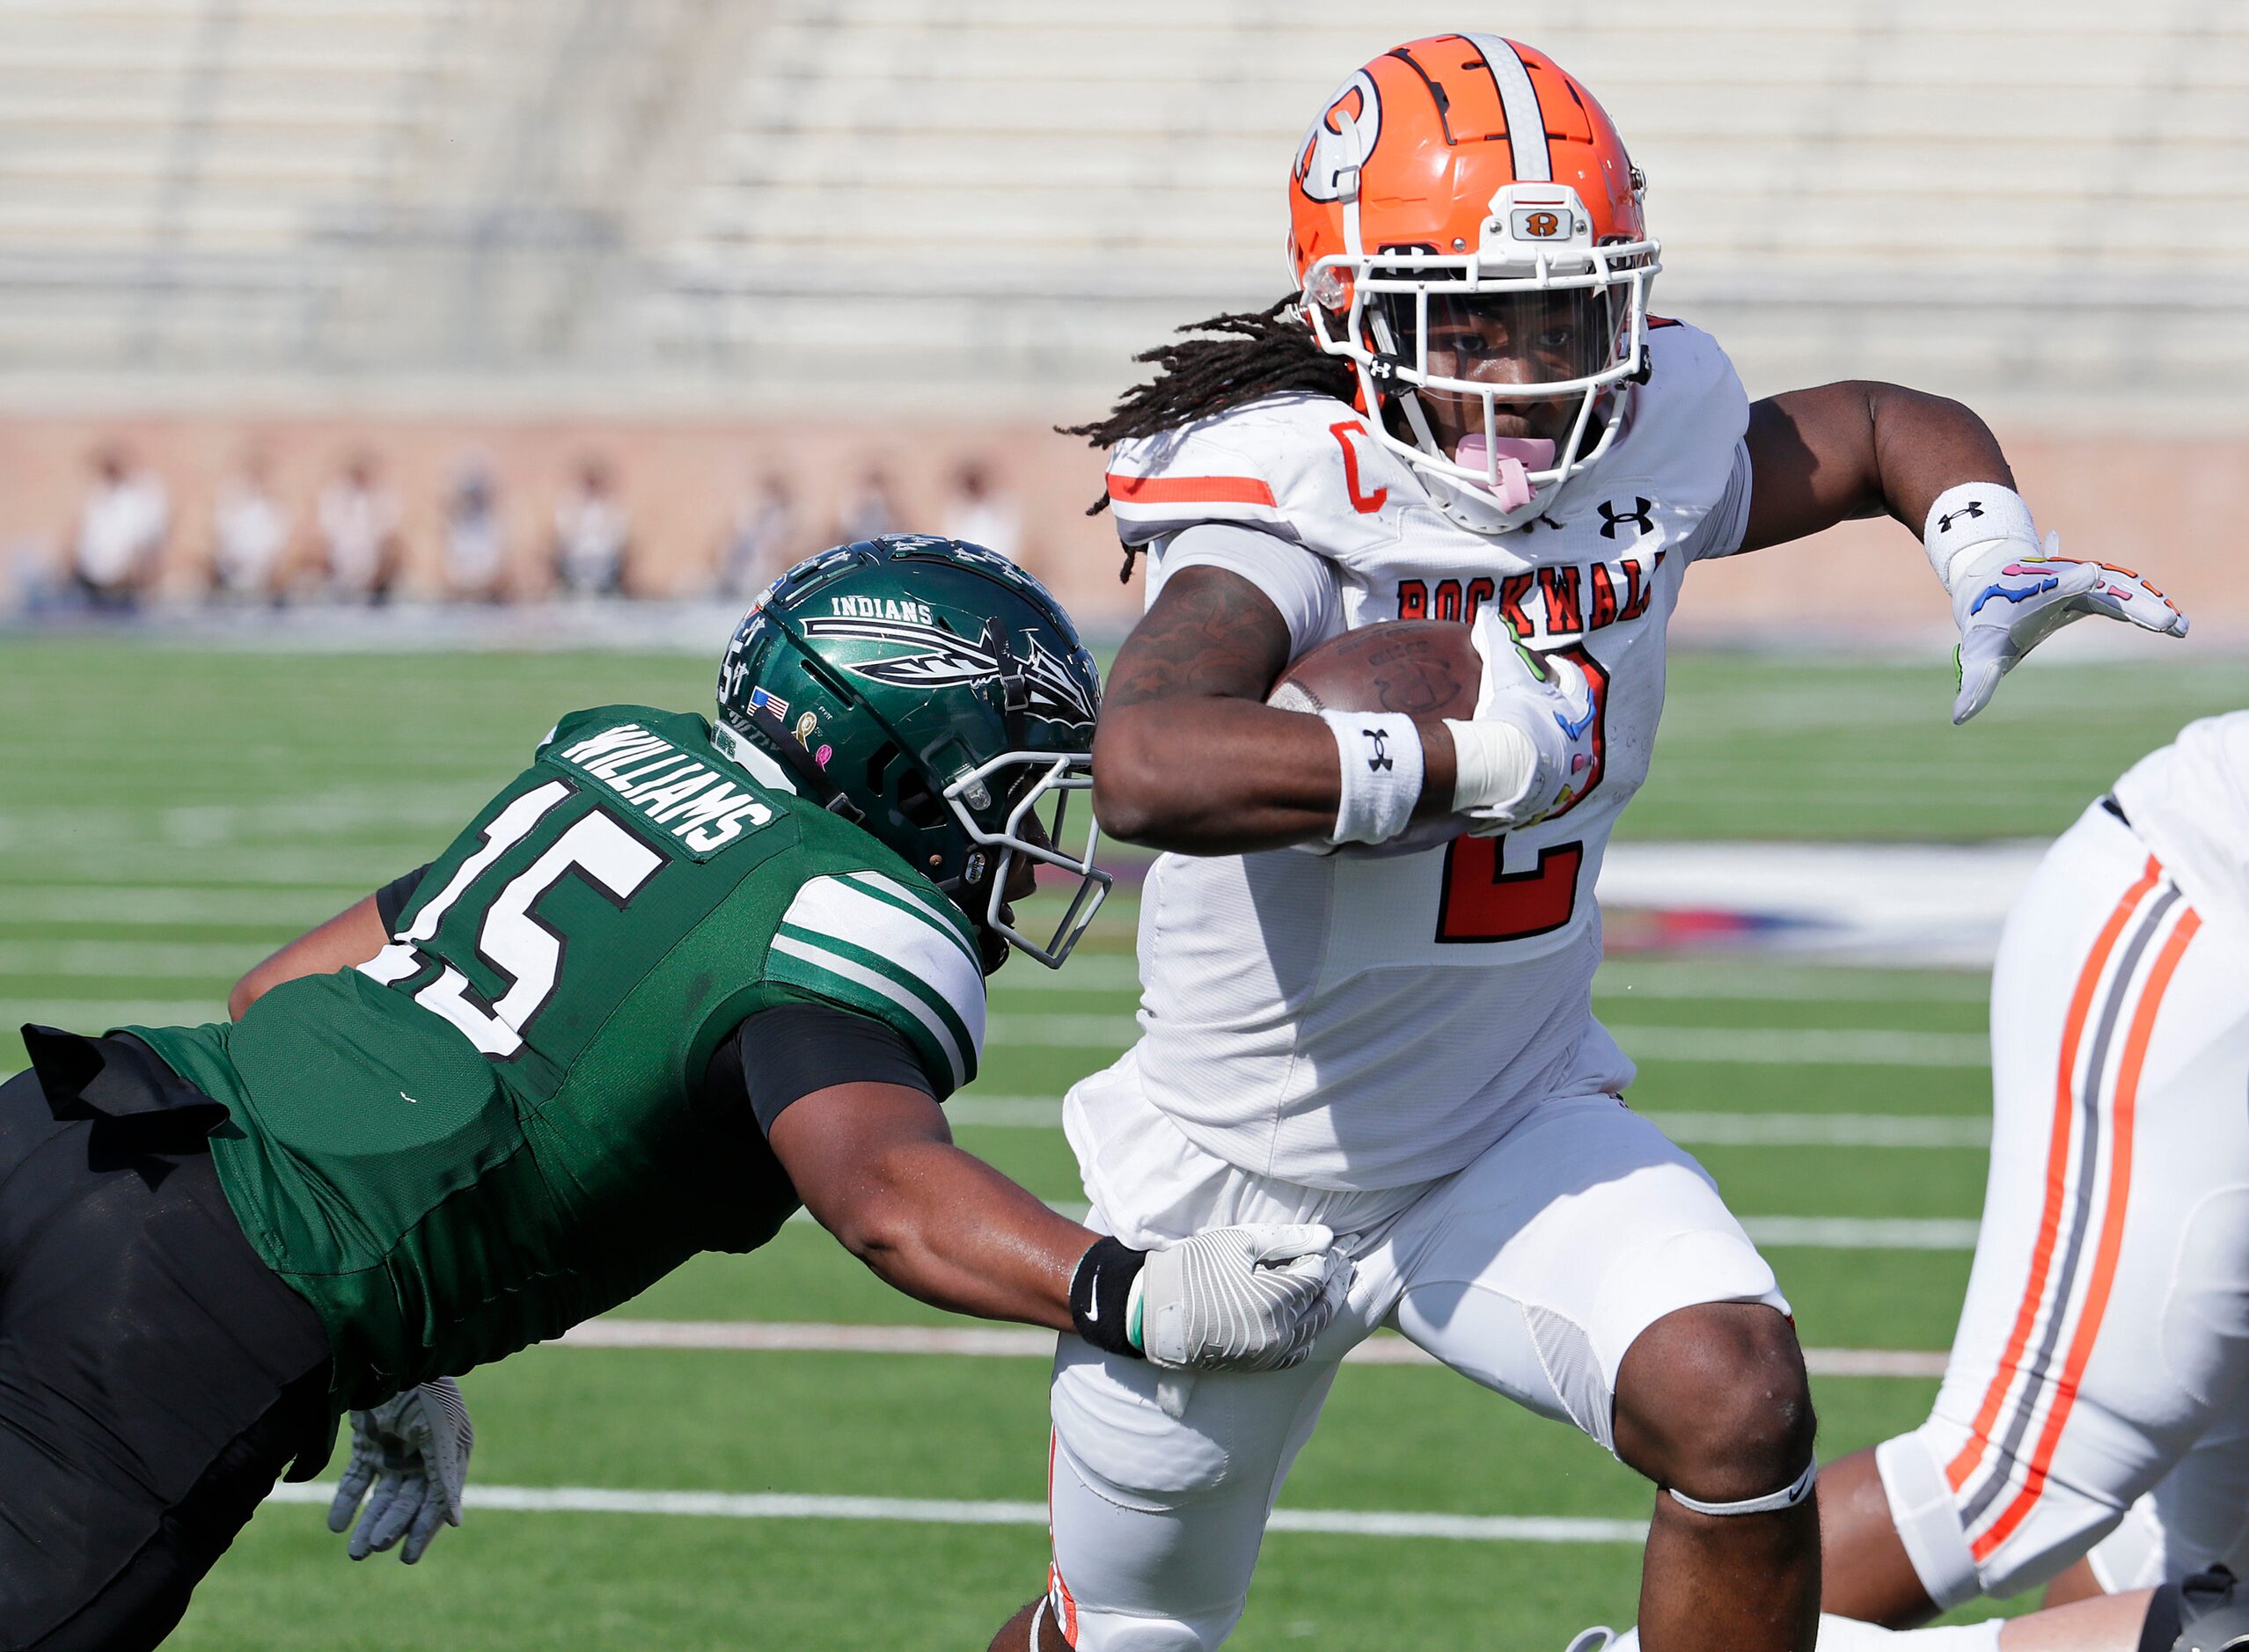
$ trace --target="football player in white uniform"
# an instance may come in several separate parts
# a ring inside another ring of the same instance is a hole
[[[2054,1599],[2176,1582],[2216,1564],[2249,1575],[2249,711],[2198,721],[2132,769],[2054,845],[2011,913],[1994,969],[1991,1012],[1995,1112],[1987,1198],[1974,1270],[1946,1375],[1930,1418],[1918,1429],[1832,1465],[1821,1498],[1830,1610],[1899,1626],[1982,1593],[2009,1595],[2072,1570]]]
[[[1584,1431],[1658,1485],[1639,1618],[1651,1652],[1769,1652],[1810,1646],[1820,1593],[1812,1413],[1800,1354],[1774,1276],[1696,1164],[1619,1100],[1635,1069],[1589,1010],[1601,933],[1593,891],[1614,817],[1645,778],[1664,691],[1665,629],[1689,566],[1885,511],[1924,536],[1963,628],[1961,719],[2040,636],[2085,611],[2183,631],[2169,603],[2128,573],[2050,559],[1987,427],[1959,405],[1886,385],[1844,383],[1752,405],[1711,339],[1646,309],[1659,252],[1642,216],[1643,180],[1593,97],[1539,53],[1491,35],[1449,35],[1404,45],[1359,69],[1313,121],[1291,169],[1293,297],[1150,355],[1161,370],[1084,435],[1113,450],[1108,490],[1128,551],[1150,554],[1149,608],[1117,660],[1095,751],[1096,807],[1109,830],[1164,850],[1145,888],[1139,1042],[1068,1095],[1064,1115],[1099,1227],[1136,1247],[1220,1221],[1317,1221],[1352,1239],[1357,1283],[1308,1363],[1278,1376],[1175,1378],[1066,1334],[1053,1372],[1050,1589],[999,1632],[996,1649],[1214,1648],[1239,1619],[1268,1513],[1349,1346],[1387,1322],[1472,1379]],[[1263,703],[1288,661],[1344,629],[1414,618],[1474,622],[1487,669],[1474,717],[1290,713]],[[1511,632],[1551,669],[1518,664]]]

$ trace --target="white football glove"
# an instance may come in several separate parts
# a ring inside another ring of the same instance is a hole
[[[1240,1224],[1207,1230],[1176,1245],[1150,1251],[1134,1285],[1131,1312],[1139,1327],[1138,1341],[1149,1363],[1170,1370],[1278,1371],[1293,1367],[1308,1357],[1314,1341],[1342,1307],[1354,1268],[1328,1227],[1308,1224]]]
[[[417,1562],[441,1524],[462,1524],[463,1495],[474,1434],[463,1398],[452,1378],[444,1377],[408,1390],[371,1409],[351,1412],[353,1439],[350,1458],[327,1514],[330,1531],[340,1533],[353,1526],[354,1513],[371,1485],[373,1489],[349,1540],[348,1553],[354,1561],[388,1549],[405,1539],[400,1558],[408,1565]]]
[[[2132,571],[2101,563],[2059,558],[2057,533],[2048,532],[2042,548],[2020,539],[1995,540],[1964,551],[1951,565],[1947,581],[1961,639],[1956,655],[1960,684],[1951,719],[1955,726],[1965,722],[1988,705],[1998,683],[2032,648],[2056,630],[2088,614],[2125,620],[2159,634],[2184,637],[2188,621],[2161,592]]]
[[[1481,610],[1470,632],[1483,665],[1477,707],[1470,721],[1446,720],[1454,737],[1456,763],[1453,811],[1469,819],[1471,835],[1491,836],[1545,819],[1570,801],[1591,778],[1599,710],[1586,673],[1573,662],[1557,655],[1541,658],[1522,647],[1495,607]]]

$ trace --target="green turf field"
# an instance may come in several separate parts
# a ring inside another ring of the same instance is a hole
[[[622,698],[700,706],[711,672],[684,656],[218,654],[76,641],[10,641],[0,661],[0,1024],[205,1019],[239,970],[300,928],[429,857],[562,711]],[[1036,1524],[479,1509],[412,1572],[387,1560],[349,1567],[311,1507],[269,1506],[204,1589],[176,1645],[215,1648],[897,1647],[976,1648],[1042,1583],[1043,1539]],[[1948,728],[1948,669],[1688,654],[1676,662],[1664,745],[1626,830],[1638,837],[1972,838],[2055,833],[2126,765],[2192,716],[2249,704],[2249,664],[2027,666],[1974,726]],[[480,1431],[474,1477],[486,1487],[945,1501],[1009,1509],[1044,1495],[1044,1367],[1037,1357],[549,1347],[467,1379]],[[1671,1115],[1747,1217],[1917,1221],[1920,1248],[1769,1247],[1813,1349],[1938,1349],[1946,1341],[1968,1263],[1956,1229],[1980,1204],[1984,1073],[1974,1065],[1784,1064],[1645,1060],[1635,1104]],[[1280,1533],[1272,1536],[1236,1647],[1556,1648],[1586,1622],[1630,1620],[1638,1561],[1631,1544]],[[1283,1499],[1283,1509],[1633,1520],[1646,1512],[1644,1488],[1586,1442],[1437,1369],[1351,1367]],[[1129,897],[1060,977],[1018,960],[994,984],[994,1042],[959,1132],[965,1143],[1058,1202],[1082,1197],[1043,1100],[1115,1051],[1132,1001]],[[1960,976],[1626,959],[1603,972],[1602,1012],[1631,1026],[1978,1034],[1982,983]],[[795,1225],[763,1254],[692,1265],[625,1311],[642,1319],[934,1327],[946,1319],[877,1285],[815,1228]],[[1916,1420],[1935,1386],[1924,1378],[1823,1378],[1818,1385],[1825,1456],[1871,1442]],[[23,1064],[13,1031],[0,1035],[0,1073]],[[1920,1145],[1865,1145],[1884,1126]]]

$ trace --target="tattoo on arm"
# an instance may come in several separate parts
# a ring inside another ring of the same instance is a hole
[[[1272,603],[1249,581],[1223,568],[1195,566],[1175,574],[1120,650],[1106,689],[1106,705],[1111,711],[1154,700],[1183,697],[1217,697],[1262,699],[1291,657],[1291,640],[1286,625]]]

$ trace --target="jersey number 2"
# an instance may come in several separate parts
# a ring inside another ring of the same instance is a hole
[[[1510,874],[1502,871],[1501,849],[1505,837],[1462,836],[1447,848],[1435,937],[1439,943],[1488,943],[1527,939],[1560,929],[1572,918],[1585,850],[1581,840],[1550,845],[1541,851],[1535,868]],[[1608,675],[1581,643],[1550,651],[1571,660],[1586,672],[1595,708],[1592,766],[1585,784],[1553,819],[1576,807],[1601,780],[1605,762],[1605,721]]]
[[[498,998],[488,1000],[451,964],[414,995],[416,1001],[455,1025],[487,1056],[509,1059],[521,1051],[527,1027],[556,990],[566,939],[538,917],[537,904],[566,876],[575,873],[621,909],[663,863],[663,857],[598,808],[575,822],[526,869],[503,886],[485,912],[477,936],[477,954],[511,983]],[[481,845],[416,917],[411,927],[361,969],[381,982],[402,980],[423,966],[417,943],[429,940],[462,893],[484,870],[525,837],[573,789],[558,779],[516,798],[486,827]]]

